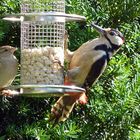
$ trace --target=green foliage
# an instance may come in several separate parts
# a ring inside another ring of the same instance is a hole
[[[20,44],[19,42],[20,40],[19,36],[20,32],[20,27],[18,23],[12,23],[5,21],[1,19],[0,20],[0,45],[8,45],[6,44],[12,45],[18,47],[19,47],[19,43]],[[8,14],[17,13],[18,13],[20,8],[19,5],[19,0],[1,0],[0,3],[0,18],[2,18]]]
[[[91,0],[66,0],[66,13],[73,13],[86,16],[86,23],[89,24],[93,21],[98,24],[104,27],[110,27],[119,28],[125,37],[125,43],[117,54],[112,59],[109,63],[107,68],[96,84],[92,86],[90,93],[88,94],[89,98],[88,104],[84,106],[76,106],[76,107],[68,120],[53,127],[52,123],[48,121],[50,110],[56,99],[52,98],[28,98],[20,97],[8,98],[0,97],[0,114],[1,118],[0,123],[0,140],[8,139],[15,140],[13,139],[52,140],[87,140],[91,139],[100,140],[139,140],[140,138],[140,96],[140,23],[140,4],[139,0]],[[97,32],[89,26],[87,26],[82,22],[79,23],[73,22],[65,24],[69,34],[69,46],[71,50],[75,50],[83,43],[98,36]],[[14,23],[10,23],[0,20],[0,44],[6,44],[8,43],[15,46],[19,46],[19,25]],[[0,3],[0,14],[3,15],[7,13],[15,13],[19,12],[19,5],[17,0],[2,0]],[[19,76],[18,74],[14,84],[19,84]]]

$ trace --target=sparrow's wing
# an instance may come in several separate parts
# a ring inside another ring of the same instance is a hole
[[[0,90],[3,85],[3,71],[4,71],[1,61],[0,62]]]
[[[0,72],[1,74],[2,67],[2,63],[0,61]]]
[[[1,79],[4,75],[2,74],[6,72],[6,71],[5,67],[6,69],[5,65],[1,59],[0,60],[0,77]],[[9,72],[9,69],[8,70]]]

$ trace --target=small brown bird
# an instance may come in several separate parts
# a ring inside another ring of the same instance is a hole
[[[1,94],[6,95],[8,95],[9,94],[10,96],[10,90],[6,89],[8,90],[4,89],[9,86],[13,81],[16,75],[18,67],[18,62],[15,56],[14,57],[14,53],[16,49],[16,48],[9,46],[1,46],[0,49],[0,90]]]
[[[98,79],[104,71],[107,65],[107,64],[112,57],[120,48],[120,47],[124,42],[124,38],[121,32],[111,28],[104,29],[92,23],[92,25],[101,35],[100,37],[87,42],[83,44],[73,53],[69,53],[65,47],[65,49],[69,63],[69,68],[67,74],[65,78],[65,85],[75,85],[81,87],[82,87],[88,90]],[[73,94],[73,92],[70,96],[66,96],[60,97],[58,101],[56,102],[51,111],[53,117],[52,117],[55,122],[65,121],[69,116],[76,102],[78,102],[82,104],[84,104],[87,102],[87,98],[85,94],[86,93],[77,94]]]

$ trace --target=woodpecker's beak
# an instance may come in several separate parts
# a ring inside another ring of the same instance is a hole
[[[101,27],[97,25],[96,25],[92,22],[91,26],[93,26],[100,34],[105,35],[106,34],[106,30]]]

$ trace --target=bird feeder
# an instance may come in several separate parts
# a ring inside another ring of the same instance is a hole
[[[21,61],[20,59],[21,65],[21,83],[20,87],[23,88],[33,89],[34,93],[40,92],[45,93],[49,88],[49,92],[53,93],[58,91],[64,93],[64,89],[68,91],[70,90],[80,92],[84,90],[84,89],[76,87],[63,86],[64,80],[64,42],[65,26],[65,22],[75,20],[80,21],[85,19],[85,17],[73,14],[65,14],[65,0],[21,0],[21,14],[14,14],[7,17],[3,19],[7,20],[16,21],[21,21]]]
[[[51,12],[53,15],[53,12],[64,12],[65,10],[65,5],[64,0],[59,0],[35,1],[25,1],[23,0],[21,4],[21,14],[23,13],[26,15],[30,14],[30,19],[21,23],[21,84],[33,84],[62,85],[64,80],[63,71],[64,55],[63,50],[65,26],[65,22],[63,18],[55,17],[50,16],[46,18],[43,14],[45,12]]]

